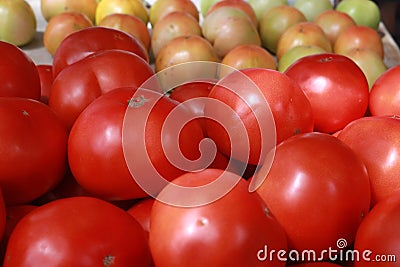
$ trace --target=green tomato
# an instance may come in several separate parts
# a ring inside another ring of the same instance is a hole
[[[0,0],[0,40],[10,43],[17,46],[22,46],[27,44],[31,42],[34,38],[36,31],[37,23],[35,15],[33,10],[29,3],[24,0]]]
[[[200,0],[200,11],[203,17],[205,17],[210,7],[217,2],[222,1],[220,0]]]
[[[264,13],[271,8],[276,6],[283,5],[288,5],[288,0],[248,0],[249,3],[253,8],[256,14],[258,20],[260,20]]]
[[[295,0],[293,4],[293,6],[302,12],[308,21],[314,21],[314,18],[324,11],[328,10],[332,10],[333,8],[332,4],[330,0]]]
[[[371,0],[343,0],[337,5],[336,10],[346,13],[351,16],[357,25],[362,25],[370,27],[376,30],[378,29],[381,18],[380,10],[377,4]]]
[[[300,58],[311,55],[316,54],[322,53],[326,53],[326,51],[322,48],[317,46],[311,45],[299,45],[301,46],[296,46],[290,49],[286,52],[283,54],[278,63],[278,70],[281,72],[285,72],[287,68]]]

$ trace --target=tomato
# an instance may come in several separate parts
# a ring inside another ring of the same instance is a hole
[[[43,39],[43,45],[48,53],[53,57],[61,42],[70,34],[85,28],[92,27],[93,23],[86,15],[81,12],[73,11],[65,11],[52,17],[48,22],[44,31],[42,41]]]
[[[48,100],[53,80],[52,65],[50,64],[40,64],[36,66],[37,68],[40,80],[41,88],[41,94],[40,101],[46,104],[48,104]]]
[[[7,237],[8,232],[7,221],[6,207],[2,191],[0,188],[0,239],[3,240]]]
[[[65,126],[51,109],[46,105],[38,101],[26,98],[8,97],[1,97],[0,102],[0,137],[1,141],[0,152],[2,156],[0,167],[0,186],[2,187],[5,201],[8,205],[12,204],[27,203],[49,191],[63,178],[67,167],[67,149],[68,133]]]
[[[222,78],[210,92],[209,98],[216,101],[207,101],[205,108],[205,116],[210,119],[206,121],[206,128],[208,136],[215,141],[219,151],[227,156],[256,166],[262,158],[264,153],[280,142],[293,135],[304,132],[309,132],[313,130],[313,118],[310,104],[306,96],[296,83],[286,75],[275,70],[260,68],[249,68],[230,73]]]
[[[117,88],[103,95],[91,103],[81,114],[76,121],[70,132],[68,147],[68,157],[71,170],[80,185],[90,193],[108,200],[118,200],[140,198],[159,193],[157,187],[151,193],[143,184],[143,179],[153,185],[153,173],[168,180],[172,180],[187,171],[171,162],[175,156],[170,154],[177,150],[190,160],[195,160],[200,157],[199,144],[204,137],[200,125],[195,121],[186,124],[177,135],[173,124],[170,128],[165,120],[176,107],[176,118],[179,119],[190,112],[182,107],[178,109],[176,102],[157,92],[144,89],[126,88]],[[145,187],[145,192],[141,189]]]
[[[136,54],[148,62],[149,60],[147,52],[138,39],[127,33],[116,29],[105,27],[93,26],[72,33],[65,38],[60,44],[53,58],[53,71],[54,77],[58,75],[62,69],[80,60],[97,51],[109,49],[119,49],[129,51]]]
[[[30,98],[37,100],[40,98],[41,91],[39,74],[33,61],[23,50],[9,43],[0,40],[0,59],[1,57],[0,71],[1,75],[0,80],[0,97],[5,96],[10,96]]]
[[[199,172],[185,174],[174,180],[174,184],[193,188],[208,184],[217,179],[224,173],[226,180],[238,180],[236,186],[220,198],[210,203],[206,201],[202,205],[189,207],[166,203],[156,200],[153,205],[150,221],[149,243],[154,262],[156,267],[205,266],[229,266],[233,267],[252,266],[285,266],[285,262],[275,259],[264,261],[258,259],[257,254],[262,254],[266,245],[271,250],[277,251],[286,249],[286,237],[281,227],[269,213],[267,208],[257,193],[248,193],[248,182],[234,174],[215,169],[207,169]],[[196,200],[206,199],[214,193],[205,189],[201,189],[194,192]],[[159,195],[175,194],[173,187],[166,186]]]
[[[400,127],[400,118],[396,117],[376,116],[364,117],[354,121],[349,124],[339,133],[338,138],[354,150],[364,162],[368,170],[369,176],[371,183],[371,194],[372,192],[371,204],[373,205],[394,191],[400,188],[400,182],[398,178],[400,174],[400,163],[397,159],[400,155],[400,141],[399,137]]]
[[[120,50],[111,49],[96,52],[84,59],[66,68],[54,79],[49,100],[49,105],[65,123],[69,129],[83,109],[95,99],[104,93],[118,87],[131,86],[138,87],[145,81],[152,76],[154,72],[150,65],[139,56],[131,52]]]
[[[8,242],[9,237],[17,224],[23,217],[31,211],[35,209],[37,206],[29,204],[20,204],[22,205],[17,205],[9,206],[5,207],[5,212],[3,217],[5,218],[5,222],[4,235],[1,240],[0,243],[0,256],[1,262],[3,262],[7,244]]]
[[[190,108],[199,122],[202,124],[203,131],[206,136],[205,120],[204,115],[204,106],[206,102],[206,98],[209,94],[212,88],[217,81],[209,80],[200,80],[198,81],[192,81],[184,83],[173,89],[169,96],[170,98],[183,103],[186,101],[188,108]],[[193,99],[193,101],[190,100]]]
[[[372,115],[400,115],[400,78],[400,65],[397,65],[387,70],[387,71],[380,75],[371,88],[370,94],[369,105],[369,109]]]
[[[131,215],[140,223],[143,228],[147,233],[148,235],[150,228],[150,216],[153,204],[155,200],[154,198],[150,197],[143,199],[136,203],[127,210],[127,212]]]
[[[117,29],[132,35],[138,39],[144,47],[146,51],[150,51],[151,43],[151,37],[149,29],[147,25],[143,20],[138,17],[134,15],[119,13],[115,13],[108,15],[102,19],[98,25],[99,26],[107,27]]]
[[[218,8],[226,6],[237,8],[239,9],[247,15],[254,25],[256,27],[258,27],[258,23],[257,16],[254,9],[253,8],[247,1],[239,0],[221,0],[223,1],[218,1],[212,5],[210,7],[207,12],[206,16]]]
[[[337,38],[334,44],[334,52],[340,54],[346,55],[348,51],[359,48],[362,49],[370,49],[374,51],[383,59],[384,57],[384,46],[381,35],[374,29],[370,27],[361,25],[353,25],[344,30]]]
[[[341,129],[353,120],[364,116],[368,107],[369,95],[369,88],[367,80],[361,69],[351,60],[343,55],[326,53],[322,53],[303,57],[290,66],[285,72],[290,77],[296,81],[304,91],[311,103],[314,114],[315,122],[315,130],[327,133],[333,133]]]
[[[358,227],[370,208],[370,185],[367,170],[364,164],[353,150],[335,137],[324,133],[313,132],[294,136],[278,144],[270,171],[266,177],[257,177],[265,179],[257,191],[266,203],[271,213],[284,228],[288,237],[289,248],[299,252],[299,259],[294,254],[291,260],[315,261],[331,257],[329,253],[323,254],[322,250],[337,249],[346,247],[340,241],[350,245],[353,241]],[[302,257],[301,251],[310,250],[315,252],[315,258]]]
[[[124,266],[150,266],[151,258],[145,232],[137,221],[125,211],[109,203],[99,199],[90,197],[72,197],[54,201],[35,209],[23,217],[14,229],[8,243],[3,266]]]
[[[354,245],[354,249],[360,253],[359,260],[355,260],[355,267],[373,266],[376,267],[390,267],[398,266],[398,260],[400,257],[400,230],[398,226],[400,223],[400,191],[397,191],[377,203],[366,217],[358,229]]]
[[[69,169],[68,169],[65,175],[59,183],[51,190],[45,194],[34,200],[32,203],[36,205],[43,205],[47,203],[58,199],[70,197],[81,196],[94,196],[89,193],[83,188],[79,185]]]

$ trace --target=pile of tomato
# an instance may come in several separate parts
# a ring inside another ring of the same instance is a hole
[[[378,78],[371,88],[362,70],[347,56],[325,52],[301,58],[283,72],[271,68],[251,67],[237,70],[213,61],[190,61],[156,71],[148,52],[137,38],[117,29],[93,26],[72,33],[65,38],[56,51],[51,65],[37,65],[19,47],[0,41],[0,158],[0,250],[3,266],[150,266],[163,267],[196,266],[291,266],[295,267],[374,266],[395,266],[400,257],[400,179],[400,121],[399,117],[400,65],[390,68]]]

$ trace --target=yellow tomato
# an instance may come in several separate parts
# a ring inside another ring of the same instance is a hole
[[[134,15],[140,18],[143,22],[147,24],[149,20],[149,16],[148,11],[144,5],[142,1],[136,0],[102,0],[97,4],[96,15],[96,24],[99,24],[102,19],[108,15],[115,14],[113,13],[118,13]]]

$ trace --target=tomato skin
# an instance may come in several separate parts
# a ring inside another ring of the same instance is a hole
[[[40,80],[41,88],[41,94],[40,101],[44,103],[44,104],[48,104],[48,101],[52,84],[54,79],[53,76],[52,69],[52,65],[50,64],[41,64],[36,66],[37,68]]]
[[[371,88],[370,94],[369,105],[369,109],[372,115],[376,116],[391,115],[400,115],[400,64],[389,69],[378,78],[375,82]]]
[[[0,55],[1,59],[0,70],[1,75],[0,78],[0,97],[21,97],[39,100],[41,92],[39,75],[34,62],[27,56],[23,50],[9,43],[0,40]]]
[[[17,205],[9,206],[5,207],[5,213],[4,217],[6,217],[5,228],[4,235],[0,242],[0,248],[1,262],[3,262],[6,249],[9,237],[17,224],[23,217],[31,211],[35,209],[37,206],[29,204],[20,204],[22,205]]]
[[[136,182],[128,164],[130,161],[143,162],[148,158],[161,176],[169,181],[186,172],[170,163],[163,152],[167,150],[176,149],[173,142],[166,144],[162,143],[161,134],[162,129],[171,141],[176,139],[175,133],[164,129],[164,122],[170,111],[176,107],[178,103],[157,92],[129,87],[115,89],[103,95],[91,103],[81,114],[73,126],[69,135],[68,154],[69,163],[72,173],[80,185],[90,193],[108,200],[123,200],[140,198],[149,196]],[[184,126],[180,134],[179,139],[183,155],[192,160],[197,159],[200,155],[198,144],[204,137],[200,125],[195,121]],[[150,114],[143,114],[141,108],[129,107],[133,121],[126,119],[129,101],[135,96],[137,92],[150,102],[157,100],[155,105]],[[130,123],[134,126],[128,136],[123,137],[123,126]],[[146,155],[140,153],[138,147],[143,137],[146,142]],[[146,119],[146,127],[144,131],[136,126]],[[132,151],[131,157],[126,157],[126,150]],[[126,146],[127,139],[131,141],[132,147]],[[148,169],[145,174],[149,174]]]
[[[270,209],[272,214],[286,231],[288,237],[289,249],[294,249],[298,251],[313,250],[317,253],[317,257],[321,256],[321,251],[330,247],[334,249],[338,247],[336,241],[343,237],[349,245],[354,240],[357,228],[370,207],[370,187],[367,170],[364,164],[350,148],[335,137],[328,134],[314,132],[294,136],[279,144],[276,149],[274,161],[270,170],[262,184],[257,190]],[[325,259],[329,255],[325,253]]]
[[[148,63],[149,61],[147,52],[136,38],[122,31],[112,28],[97,26],[92,26],[72,33],[63,40],[56,51],[53,60],[53,76],[55,77],[66,67],[86,57],[95,52],[111,49],[118,49],[132,52],[136,54]]]
[[[400,174],[400,162],[396,159],[400,154],[400,144],[399,140],[400,124],[400,118],[393,116],[373,116],[371,117],[364,117],[354,121],[349,124],[339,133],[338,138],[345,143],[356,152],[366,165],[371,183],[371,205],[373,205],[394,191],[400,188],[400,182],[398,178]]]
[[[367,80],[361,69],[350,59],[342,55],[329,53],[324,53],[307,56],[302,58],[290,66],[285,72],[286,74],[297,82],[303,90],[310,101],[314,113],[315,125],[315,130],[326,133],[333,133],[341,129],[353,120],[364,116],[367,110],[369,98],[369,88]]]
[[[247,141],[249,141],[249,157],[247,163],[258,165],[262,148],[261,143],[265,142],[263,146],[274,145],[295,134],[312,131],[314,124],[311,106],[303,92],[291,78],[284,74],[275,70],[259,68],[249,68],[238,71],[232,72],[220,80],[213,88],[209,94],[209,98],[218,100],[232,108],[234,113],[222,113],[220,106],[210,102],[205,104],[205,115],[218,121],[206,120],[206,128],[208,136],[214,140],[221,153],[246,163],[242,156],[246,156]],[[231,155],[231,136],[241,136],[236,138],[244,143],[233,143],[232,146],[238,146],[240,152],[235,155]],[[271,136],[276,137],[272,144],[262,137],[260,126],[263,132],[271,132]],[[261,113],[268,104],[270,110],[270,114]],[[246,129],[246,134],[239,130],[242,122]],[[269,116],[272,114],[273,123],[268,123],[271,117],[259,119],[263,116]],[[261,126],[260,121],[267,122],[267,125]],[[221,126],[226,127],[226,132]]]
[[[377,203],[363,221],[358,230],[354,245],[354,249],[361,252],[368,250],[372,252],[366,259],[360,256],[360,260],[355,262],[354,267],[361,267],[369,266],[380,267],[390,267],[398,266],[398,260],[400,257],[400,231],[399,227],[400,221],[400,191],[398,190]]]
[[[230,266],[234,267],[251,266],[285,266],[286,262],[275,259],[272,261],[262,261],[257,258],[257,252],[268,245],[268,249],[286,250],[286,237],[280,226],[273,217],[266,213],[267,208],[257,193],[248,191],[248,183],[239,177],[239,181],[234,188],[221,198],[208,204],[195,207],[182,207],[166,204],[157,200],[153,204],[150,221],[149,243],[155,265],[159,267],[204,266],[214,267],[219,266]],[[215,169],[207,169],[199,172],[184,174],[172,182],[182,186],[193,187],[207,184],[215,180],[224,171]],[[205,191],[198,198],[203,198],[209,193]],[[237,179],[237,175],[231,173],[231,179]],[[161,194],[168,192],[168,187],[165,187]]]
[[[99,96],[115,88],[129,86],[139,87],[145,81],[152,76],[154,72],[149,64],[137,55],[127,51],[110,49],[94,53],[82,60],[66,68],[54,79],[49,100],[49,105],[65,123],[70,130],[74,122],[83,109],[95,99]]]
[[[6,207],[3,194],[1,188],[0,191],[0,236],[1,240],[5,240],[7,238],[8,232],[7,220],[7,216]]]
[[[150,266],[151,258],[145,233],[137,221],[123,210],[105,201],[91,197],[72,197],[54,201],[35,209],[22,218],[15,228],[10,237],[3,266],[102,266]]]
[[[26,98],[10,97],[1,97],[0,102],[0,138],[2,141],[0,148],[0,152],[2,159],[0,166],[0,184],[3,190],[4,198],[7,205],[26,203],[31,201],[52,189],[63,177],[67,168],[67,152],[68,132],[65,126],[51,109],[46,105],[38,101]]]
[[[141,225],[148,235],[150,228],[150,216],[153,204],[155,200],[154,198],[150,197],[148,197],[136,203],[126,211],[137,220]]]
[[[179,102],[183,102],[187,101],[191,99],[202,98],[202,97],[207,98],[212,88],[217,81],[211,80],[212,79],[208,80],[193,81],[182,84],[173,89],[169,96],[170,98],[175,100]],[[202,126],[204,134],[206,135],[206,129],[205,122],[206,118],[204,118],[204,107],[206,100],[203,101],[189,102],[188,106],[193,112],[200,122]]]

